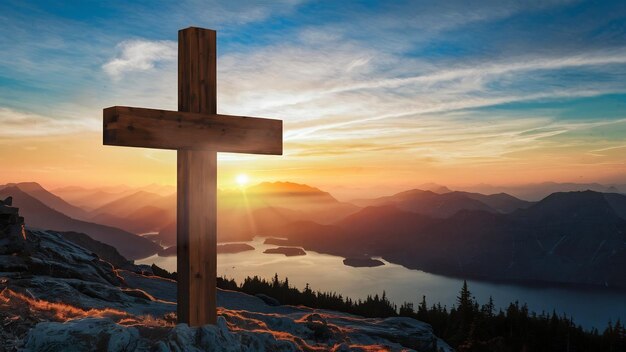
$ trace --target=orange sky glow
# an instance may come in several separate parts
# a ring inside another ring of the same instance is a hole
[[[612,21],[622,20],[618,11],[603,11],[599,5],[590,6],[582,25],[577,10],[559,2],[541,2],[520,6],[497,2],[483,7],[462,1],[454,6],[399,5],[385,4],[373,12],[349,3],[319,6],[292,1],[243,5],[161,4],[157,6],[116,2],[71,7],[17,4],[3,8],[0,31],[0,182],[37,181],[46,187],[175,184],[175,152],[102,146],[102,108],[118,105],[173,110],[177,107],[177,30],[192,25],[217,30],[218,113],[283,119],[284,123],[284,156],[220,154],[218,187],[237,187],[236,174],[247,173],[251,184],[267,181],[290,181],[319,187],[342,199],[383,195],[434,182],[453,188],[485,183],[505,186],[551,181],[585,183],[626,184],[626,41]],[[545,21],[552,13],[564,23],[557,27]],[[140,21],[131,14],[144,13]]]

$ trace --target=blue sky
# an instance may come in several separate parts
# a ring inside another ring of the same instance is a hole
[[[218,111],[225,113],[284,118],[287,160],[302,168],[355,167],[374,178],[381,174],[380,160],[398,164],[397,175],[429,181],[466,168],[497,168],[497,178],[524,167],[544,168],[545,177],[590,181],[593,175],[608,182],[625,182],[626,115],[626,1],[285,1],[183,1],[3,1],[0,6],[0,142],[16,145],[24,138],[99,133],[103,106],[126,105],[176,109],[176,30],[193,25],[218,30]],[[171,154],[144,152],[144,157],[171,160]],[[232,160],[253,160],[240,155]],[[476,169],[473,179],[484,173]],[[539,181],[537,174],[527,179]]]

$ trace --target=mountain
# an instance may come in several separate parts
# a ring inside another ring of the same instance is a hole
[[[124,217],[120,217],[105,213],[98,214],[92,217],[91,221],[96,223],[103,224],[120,228],[135,234],[141,234],[151,232],[157,232],[172,222],[175,217],[175,209],[164,209],[154,206],[145,206]]]
[[[247,207],[253,208],[264,208],[268,207],[283,208],[306,213],[308,218],[323,223],[331,223],[359,210],[359,207],[349,203],[341,202],[336,199],[329,193],[307,185],[288,182],[266,182],[247,188],[244,194],[238,193],[224,193],[220,199],[228,209],[232,199],[238,199],[238,202],[245,201]]]
[[[70,204],[61,198],[43,188],[42,186],[35,182],[23,182],[21,183],[11,183],[0,186],[0,190],[10,187],[15,187],[37,199],[47,206],[57,211],[77,219],[85,220],[88,216],[87,212],[83,209]]]
[[[301,184],[286,182],[266,182],[243,189],[218,191],[218,238],[223,241],[246,240],[261,232],[266,232],[297,220],[312,220],[323,223],[332,223],[360,209],[351,204],[338,201],[332,195],[317,188]],[[135,190],[123,187],[89,190],[77,187],[68,187],[56,189],[57,193],[68,197],[81,204],[95,204],[93,198],[104,198],[112,200],[91,210],[85,220],[95,223],[120,228],[126,231],[137,234],[152,232],[160,233],[157,240],[166,245],[175,245],[176,231],[176,194],[162,194],[171,190],[170,186],[151,185]],[[113,191],[119,193],[106,193]]]
[[[496,212],[496,210],[482,202],[461,192],[452,192],[440,194],[430,191],[426,191],[417,189],[397,193],[391,196],[382,197],[370,200],[363,200],[357,203],[357,205],[364,206],[375,206],[392,205],[400,209],[438,218],[446,218],[456,213],[461,210],[482,210],[492,212]]]
[[[223,190],[218,192],[218,242],[247,240],[256,235],[274,233],[287,224],[297,221],[313,221],[325,224],[332,223],[359,210],[357,206],[347,203],[340,202],[327,192],[307,185],[288,182],[267,182],[249,187],[243,190]],[[159,231],[158,240],[165,245],[174,245],[176,240],[176,224],[174,219]]]
[[[597,183],[569,183],[547,182],[538,183],[510,186],[496,186],[485,184],[481,184],[469,187],[464,187],[465,191],[487,194],[504,192],[525,200],[536,201],[543,199],[553,193],[579,191],[589,190],[602,193],[626,193],[626,185],[605,185]]]
[[[172,194],[165,196],[155,193],[144,191],[137,191],[106,204],[92,211],[90,220],[93,222],[121,228],[132,233],[138,234],[150,232],[157,232],[175,221],[176,215],[176,195]]]
[[[417,186],[416,188],[419,189],[429,191],[436,193],[441,194],[452,192],[448,187],[436,183],[428,182],[430,183],[425,183]]]
[[[457,191],[451,191],[446,188],[447,192],[436,192],[429,190],[415,189],[402,192],[389,196],[372,199],[365,199],[353,201],[356,205],[363,206],[374,206],[393,205],[401,209],[414,212],[433,217],[444,218],[451,216],[461,210],[480,210],[494,212],[507,213],[530,206],[532,203],[525,201],[504,193],[487,195],[476,193]],[[432,184],[426,186],[436,187],[438,185]]]
[[[448,345],[434,335],[429,325],[411,318],[400,317],[382,318],[365,318],[335,311],[314,309],[303,306],[280,305],[275,299],[221,289],[217,290],[218,317],[217,324],[194,327],[175,323],[177,285],[175,281],[155,276],[150,267],[130,265],[123,269],[115,267],[92,252],[52,231],[24,230],[16,209],[0,204],[0,268],[2,275],[0,282],[0,346],[1,350],[50,351],[316,351],[432,350],[453,351]]]
[[[158,206],[155,204],[159,204],[163,206],[164,201],[164,197],[158,194],[144,191],[138,191],[129,195],[119,198],[96,209],[91,212],[94,216],[101,214],[106,214],[123,218],[147,206]],[[174,197],[171,197],[171,204],[164,205],[165,208],[175,209],[176,204]]]
[[[50,229],[58,231],[73,231],[87,234],[94,239],[110,245],[118,249],[121,254],[128,258],[134,259],[146,257],[155,253],[161,248],[159,246],[148,240],[117,228],[102,225],[74,219],[66,215],[47,206],[43,203],[17,187],[13,186],[9,186],[0,190],[0,198],[11,196],[16,207],[20,209],[22,215],[28,219],[27,225],[35,228]]]
[[[501,213],[509,213],[514,211],[518,209],[524,209],[530,207],[533,203],[515,197],[506,193],[500,193],[487,195],[476,193],[457,191],[456,193],[464,195],[470,198],[481,202],[489,207],[494,210]]]
[[[617,215],[626,220],[626,195],[613,193],[605,194],[605,198]]]
[[[155,183],[146,186],[140,187],[139,186],[138,190],[147,191],[145,192],[155,193],[164,196],[168,196],[177,192],[175,185],[171,185],[153,184]]]
[[[69,186],[51,190],[52,193],[71,203],[88,211],[98,208],[117,199],[121,198],[137,191],[138,190],[132,190],[125,187],[115,188],[110,187],[89,189],[80,187]]]
[[[302,246],[306,249],[348,257],[357,254],[383,257],[388,261],[409,267],[442,274],[498,280],[531,281],[558,283],[598,285],[626,288],[626,221],[623,217],[626,206],[626,196],[586,191],[555,193],[525,209],[519,209],[507,214],[481,210],[461,210],[446,219],[428,217],[391,206],[369,207],[332,225],[300,222],[286,226],[276,234],[287,238],[284,244]]]

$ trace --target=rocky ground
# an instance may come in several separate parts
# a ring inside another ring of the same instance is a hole
[[[183,324],[175,324],[176,282],[155,276],[146,267],[129,265],[122,269],[116,268],[90,251],[69,241],[60,234],[49,231],[27,229],[16,208],[11,208],[10,199],[0,203],[0,351],[242,351],[416,351],[451,350],[443,341],[434,336],[430,325],[408,318],[369,319],[338,312],[291,306],[269,305],[260,298],[233,291],[218,290],[218,325],[193,328]]]

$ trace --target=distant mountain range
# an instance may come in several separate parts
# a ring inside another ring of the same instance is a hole
[[[161,248],[151,241],[126,231],[117,228],[75,219],[55,209],[63,209],[73,211],[71,206],[46,191],[36,184],[11,184],[0,187],[0,198],[13,197],[13,204],[20,209],[20,213],[27,218],[27,226],[58,231],[73,231],[87,234],[92,238],[115,247],[119,250],[121,254],[130,259],[144,258],[155,253]],[[46,204],[39,199],[45,199]],[[56,208],[52,208],[53,204]]]
[[[356,255],[383,256],[386,260],[409,267],[442,274],[474,277],[497,280],[510,280],[602,285],[626,288],[626,196],[618,194],[606,194],[592,191],[555,193],[532,205],[521,203],[524,207],[509,213],[501,213],[488,209],[462,209],[446,219],[432,217],[442,213],[427,209],[428,216],[399,208],[397,204],[405,207],[414,203],[405,201],[393,202],[406,196],[391,197],[386,205],[370,206],[332,225],[323,225],[310,222],[297,222],[284,227],[275,234],[287,238],[284,244],[302,246],[306,249],[348,257]],[[421,201],[423,193],[414,192]],[[418,201],[418,206],[411,209],[424,209]],[[453,209],[449,204],[441,209]],[[462,200],[460,204],[472,204]]]
[[[506,193],[485,194],[452,190],[437,184],[422,185],[426,190],[414,189],[383,197],[357,200],[350,203],[341,202],[328,193],[311,186],[287,182],[264,183],[239,190],[220,190],[218,202],[218,238],[219,242],[247,240],[256,235],[284,237],[288,239],[276,242],[343,256],[381,256],[390,261],[414,268],[443,274],[512,280],[594,284],[625,287],[626,281],[626,196],[618,193],[606,193],[591,191],[554,193],[537,202],[523,200]],[[93,238],[116,247],[124,256],[135,259],[156,253],[162,248],[138,233],[157,232],[149,238],[166,247],[176,244],[176,202],[174,194],[156,186],[138,190],[129,188],[89,190],[69,187],[56,190],[60,194],[71,194],[83,200],[107,193],[107,202],[97,205],[93,200],[89,209],[76,206],[35,183],[19,183],[0,186],[0,197],[12,196],[31,226],[61,231],[71,231],[85,233]]]
[[[370,206],[393,205],[400,209],[414,212],[438,218],[445,218],[455,214],[461,210],[481,210],[491,212],[509,213],[515,210],[529,207],[531,203],[503,193],[490,195],[486,195],[475,193],[452,191],[445,193],[438,193],[417,189],[413,189],[390,196],[367,200],[356,201],[355,204],[364,207]]]
[[[252,186],[244,190],[223,190],[218,193],[218,241],[248,240],[257,234],[270,232],[294,221],[303,220],[315,221],[321,223],[332,223],[361,209],[353,204],[340,202],[328,193],[307,185],[285,182],[269,182]],[[159,237],[162,243],[168,245],[175,245],[176,233],[175,219],[173,218],[171,223],[161,230]]]
[[[568,183],[545,182],[541,183],[528,184],[513,186],[496,186],[485,184],[481,184],[462,188],[466,191],[476,192],[480,193],[489,194],[504,192],[519,198],[531,201],[538,201],[548,196],[553,193],[562,192],[581,191],[590,190],[603,193],[626,193],[626,184],[617,184],[607,185],[596,183]]]

